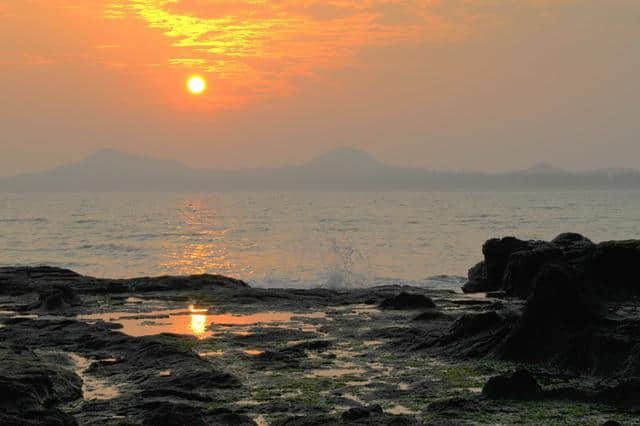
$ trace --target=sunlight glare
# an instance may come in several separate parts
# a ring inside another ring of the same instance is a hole
[[[201,94],[205,91],[206,87],[206,82],[202,77],[198,76],[191,76],[187,82],[187,87],[190,93],[197,95]]]

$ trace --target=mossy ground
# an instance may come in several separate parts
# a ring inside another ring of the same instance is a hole
[[[255,355],[248,355],[241,351],[247,347],[234,336],[221,335],[202,340],[189,339],[175,344],[191,347],[196,352],[223,351],[223,355],[206,357],[215,366],[242,378],[243,388],[221,401],[210,404],[210,408],[227,407],[269,424],[293,415],[333,414],[338,415],[349,408],[363,404],[380,404],[387,412],[412,415],[426,423],[467,424],[598,425],[609,419],[615,419],[624,424],[640,424],[640,420],[606,405],[561,401],[529,402],[484,400],[480,394],[482,387],[490,376],[514,370],[517,366],[507,362],[484,360],[471,362],[437,358],[418,353],[393,351],[388,339],[381,338],[371,344],[363,337],[371,335],[371,329],[388,326],[390,314],[370,309],[362,310],[346,307],[331,310],[325,319],[300,319],[283,326],[300,330],[313,322],[314,339],[332,340],[332,344],[328,349],[317,351],[305,351],[296,366],[271,367],[257,363]],[[477,402],[471,411],[464,409],[433,412],[427,408],[431,402],[463,397]],[[251,345],[253,349],[279,351],[297,342],[282,340],[266,340]],[[242,328],[247,333],[252,333],[258,325]],[[265,330],[265,324],[259,324],[260,331]]]

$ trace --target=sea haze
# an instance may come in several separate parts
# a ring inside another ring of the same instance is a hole
[[[487,238],[510,235],[534,239],[549,239],[564,231],[580,232],[596,241],[640,237],[640,191],[455,192],[338,192],[312,191],[266,192],[228,191],[220,193],[94,193],[0,194],[0,264],[5,265],[57,265],[95,276],[120,277],[168,274],[219,273],[242,278],[254,285],[278,287],[347,286],[369,286],[391,282],[456,287],[468,268],[481,259],[480,246]]]
[[[99,151],[77,162],[63,165],[49,171],[0,179],[0,192],[70,192],[87,191],[96,192],[117,191],[138,192],[155,191],[208,192],[238,190],[252,191],[313,190],[329,191],[442,190],[490,190],[575,190],[598,189],[640,189],[640,171],[633,169],[607,169],[573,172],[544,163],[508,173],[489,174],[466,172],[436,171],[395,165],[380,161],[365,151],[344,146],[301,164],[274,168],[252,169],[201,169],[191,168],[176,161],[128,154],[112,150]]]

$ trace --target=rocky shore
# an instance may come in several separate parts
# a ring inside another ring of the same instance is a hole
[[[400,425],[529,424],[640,424],[640,284],[637,271],[640,260],[640,241],[592,242],[579,234],[562,234],[550,242],[521,240],[511,237],[489,240],[482,246],[484,260],[470,270],[464,293],[405,286],[390,286],[350,290],[258,289],[236,279],[212,275],[115,280],[86,277],[72,271],[50,267],[0,267],[0,424],[5,425]]]

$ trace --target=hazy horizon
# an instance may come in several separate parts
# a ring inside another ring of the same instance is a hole
[[[2,120],[0,176],[42,171],[76,161],[102,148],[177,160],[191,167],[254,168],[300,163],[340,146],[356,146],[389,163],[440,170],[496,172],[518,170],[542,162],[573,170],[619,167],[640,168],[638,135],[637,100],[640,94],[640,51],[635,47],[640,36],[640,4],[632,0],[576,0],[507,2],[448,0],[429,1],[262,2],[127,0],[35,0],[0,4]],[[209,87],[198,97],[184,90],[187,77],[202,74]]]
[[[12,178],[35,174],[45,174],[84,164],[109,166],[120,161],[127,162],[134,161],[149,162],[149,165],[159,166],[182,167],[194,171],[222,171],[237,172],[261,170],[268,171],[274,171],[291,168],[310,167],[333,167],[337,161],[347,168],[360,165],[369,166],[373,164],[389,168],[422,170],[435,173],[440,173],[493,175],[529,173],[540,174],[551,174],[560,173],[574,174],[603,171],[640,171],[640,169],[607,167],[583,170],[566,168],[560,165],[544,161],[533,163],[523,168],[492,172],[485,172],[477,170],[468,170],[434,169],[406,164],[392,163],[376,157],[366,150],[350,146],[339,146],[313,157],[296,162],[260,167],[230,167],[220,168],[206,165],[192,166],[172,158],[132,152],[111,148],[105,148],[99,149],[78,160],[56,165],[42,171],[30,172],[7,176],[0,175],[0,178]]]

